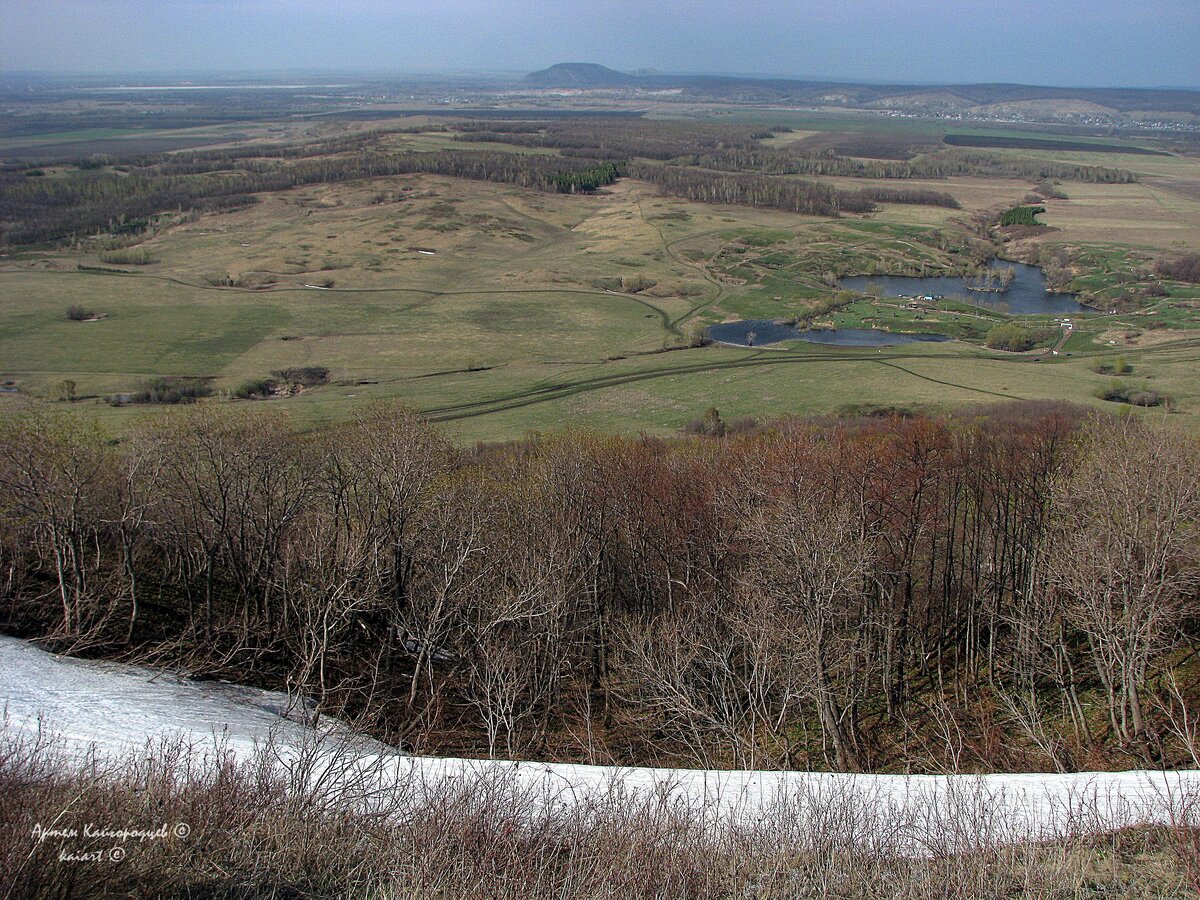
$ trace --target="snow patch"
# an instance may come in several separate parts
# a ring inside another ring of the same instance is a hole
[[[1085,817],[1098,830],[1153,822],[1168,823],[1183,794],[1200,795],[1200,771],[990,775],[858,775],[804,772],[703,770],[601,766],[406,756],[376,741],[354,742],[355,759],[349,768],[344,758],[329,763],[340,771],[369,770],[376,779],[434,784],[444,779],[465,780],[498,776],[553,803],[575,803],[608,797],[616,787],[627,795],[660,795],[704,811],[709,817],[756,821],[789,802],[810,808],[853,801],[896,821],[926,821],[947,832],[972,814],[992,822],[989,832],[998,841],[1050,836]],[[10,727],[27,731],[50,730],[79,749],[95,747],[100,754],[122,755],[163,739],[184,738],[200,752],[223,746],[245,759],[270,737],[284,754],[310,744],[317,732],[289,715],[294,706],[284,694],[218,682],[194,682],[169,673],[120,664],[57,657],[19,639],[0,637],[0,698]],[[321,733],[339,740],[350,735],[344,724],[325,716]]]

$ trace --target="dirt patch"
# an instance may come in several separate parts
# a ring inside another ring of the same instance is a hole
[[[1142,181],[1146,184],[1194,201],[1200,201],[1200,179],[1184,179],[1153,177],[1143,177]]]
[[[1116,342],[1112,346],[1141,347],[1146,347],[1177,340],[1180,336],[1177,331],[1166,329],[1155,329],[1144,331],[1137,329],[1109,329],[1099,334],[1097,340],[1102,343]]]

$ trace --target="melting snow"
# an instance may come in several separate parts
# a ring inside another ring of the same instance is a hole
[[[799,772],[701,770],[595,766],[406,756],[377,742],[354,743],[357,762],[385,780],[415,777],[426,784],[498,773],[554,802],[574,802],[608,795],[614,786],[630,793],[661,792],[683,803],[702,805],[711,815],[758,819],[783,797],[801,798],[806,804],[845,803],[848,797],[910,822],[931,817],[947,824],[949,807],[993,821],[997,840],[1049,834],[1082,812],[1092,815],[1096,829],[1168,820],[1184,793],[1200,794],[1199,771],[991,775],[857,775]],[[221,744],[244,758],[270,736],[285,753],[312,741],[312,728],[287,716],[291,705],[283,694],[217,682],[193,682],[168,673],[119,664],[84,661],[56,656],[18,639],[0,636],[0,706],[5,707],[9,729],[51,731],[78,749],[94,747],[101,753],[123,754],[162,738],[183,737],[200,750]],[[335,720],[323,719],[325,733],[343,734],[348,730]],[[335,764],[345,772],[343,758]]]

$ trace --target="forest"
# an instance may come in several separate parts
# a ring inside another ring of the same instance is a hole
[[[277,413],[204,405],[150,420],[115,442],[89,420],[45,405],[13,410],[0,424],[0,614],[12,630],[77,654],[117,657],[286,690],[312,715],[335,714],[411,751],[606,763],[861,771],[1051,771],[1200,765],[1196,665],[1200,448],[1160,418],[1117,418],[1058,403],[1008,404],[953,415],[794,420],[673,438],[626,438],[581,431],[462,449],[407,409],[390,402],[364,406],[349,423],[303,434]]]
[[[673,122],[627,118],[547,121],[543,122],[466,122],[449,125],[461,142],[500,142],[519,146],[554,148],[564,156],[621,160],[644,159],[718,170],[776,175],[839,176],[896,179],[972,176],[1070,180],[1097,183],[1129,183],[1137,180],[1133,172],[1123,169],[1002,155],[979,150],[943,149],[918,141],[900,150],[901,159],[889,158],[898,152],[885,134],[861,135],[854,153],[839,154],[829,150],[806,147],[802,141],[775,147],[762,141],[776,136],[785,139],[792,130],[785,126],[761,126]]]
[[[949,192],[898,187],[846,190],[790,177],[835,175],[895,179],[965,175],[1117,183],[1137,180],[1130,171],[957,150],[924,153],[907,160],[875,160],[764,145],[760,142],[778,132],[743,126],[652,122],[615,116],[548,121],[479,121],[383,128],[345,137],[286,144],[252,144],[229,148],[59,162],[69,167],[53,178],[42,169],[13,162],[0,167],[0,244],[17,245],[57,241],[105,232],[134,233],[162,214],[192,214],[241,208],[255,202],[257,194],[313,184],[332,184],[391,175],[432,174],[512,184],[543,191],[592,192],[623,175],[651,182],[666,194],[692,200],[755,206],[823,216],[873,211],[880,202],[959,208]],[[555,149],[558,156],[491,149],[397,150],[388,144],[389,137],[430,131],[448,127],[465,149],[474,140]]]
[[[583,161],[482,151],[463,152],[379,154],[370,151],[331,157],[305,158],[291,163],[269,159],[242,160],[231,172],[224,152],[208,158],[198,154],[182,160],[172,158],[123,173],[81,171],[69,178],[49,179],[18,173],[0,173],[0,242],[19,244],[50,241],[102,231],[123,231],[131,219],[143,228],[150,218],[162,213],[228,210],[257,202],[254,194],[312,184],[330,184],[384,176],[422,173],[501,182],[547,191],[587,191],[615,178],[613,166]]]

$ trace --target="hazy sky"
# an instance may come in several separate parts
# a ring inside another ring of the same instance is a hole
[[[597,0],[151,0],[0,0],[0,70],[78,71],[247,70],[307,69],[408,72],[531,70],[561,61],[599,62],[620,69],[650,67],[669,72],[764,73],[804,77],[929,82],[1002,81],[1039,84],[1200,87],[1200,0]]]

